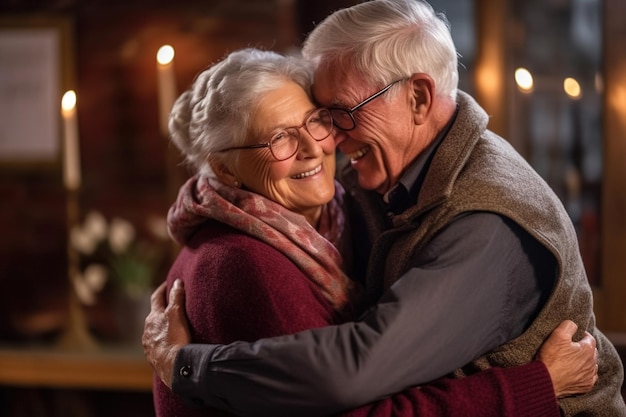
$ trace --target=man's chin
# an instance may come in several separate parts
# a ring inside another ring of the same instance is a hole
[[[383,194],[386,192],[387,186],[383,181],[382,185],[379,181],[374,181],[374,179],[370,177],[364,176],[357,170],[358,176],[358,182],[360,187],[365,190],[371,191],[375,191],[378,193]]]

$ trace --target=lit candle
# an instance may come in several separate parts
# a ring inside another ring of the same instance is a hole
[[[165,136],[169,136],[168,125],[169,115],[175,100],[176,92],[175,79],[173,66],[174,50],[172,46],[168,45],[164,45],[158,50],[157,55],[158,87],[159,100],[160,128],[161,133]]]
[[[76,95],[73,90],[69,90],[63,95],[61,105],[64,124],[64,183],[67,190],[77,190],[80,186],[81,181],[80,164],[77,116],[76,111]]]

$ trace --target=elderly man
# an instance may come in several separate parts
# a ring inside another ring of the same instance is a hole
[[[249,409],[263,406],[263,399],[251,399],[255,392],[270,393],[275,404],[294,407],[317,401],[335,401],[339,407],[358,405],[450,373],[460,376],[493,366],[512,366],[531,361],[545,337],[564,319],[571,319],[595,337],[599,354],[599,381],[589,394],[559,400],[564,415],[626,416],[626,407],[619,391],[623,380],[623,368],[614,347],[595,326],[591,296],[572,223],[556,195],[512,147],[487,129],[488,116],[470,96],[458,90],[457,55],[447,26],[425,2],[410,0],[376,0],[335,12],[315,29],[304,44],[303,55],[315,64],[313,93],[319,104],[331,110],[336,128],[336,143],[348,160],[338,175],[350,197],[357,265],[356,275],[364,281],[370,300],[377,303],[359,321],[251,343],[176,346],[164,349],[153,325],[159,321],[149,315],[144,340],[147,356],[156,368],[174,365],[173,390],[184,396],[210,398],[211,405],[227,408],[236,402],[249,404]]]

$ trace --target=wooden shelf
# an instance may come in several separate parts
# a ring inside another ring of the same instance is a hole
[[[142,351],[136,348],[108,347],[101,347],[88,351],[72,351],[57,349],[53,347],[34,347],[0,346],[0,384],[13,386],[116,390],[149,391],[152,387],[152,369],[145,359]]]

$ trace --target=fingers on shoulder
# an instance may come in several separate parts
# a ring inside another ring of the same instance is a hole
[[[574,322],[570,320],[565,320],[559,324],[554,331],[554,333],[558,333],[572,337],[576,332],[578,328],[577,324]]]
[[[166,292],[166,286],[168,285],[164,282],[158,286],[154,291],[151,296],[151,303],[152,309],[160,308],[164,308],[166,304],[165,296]]]

